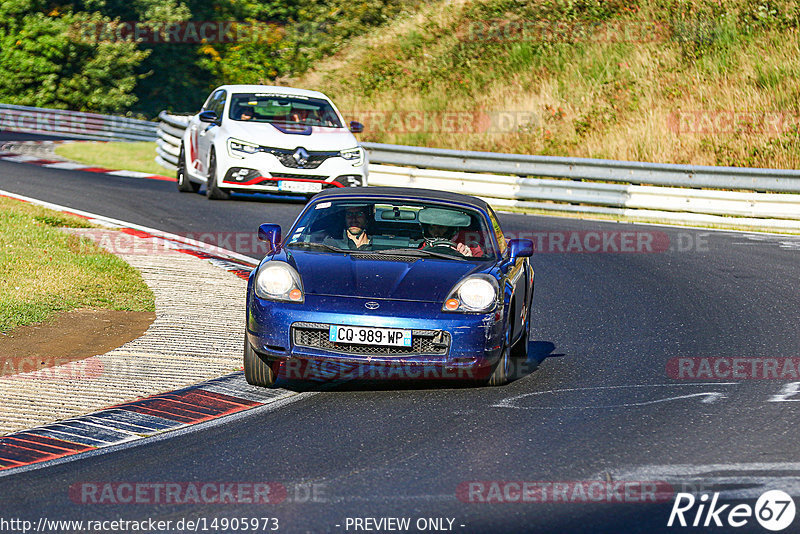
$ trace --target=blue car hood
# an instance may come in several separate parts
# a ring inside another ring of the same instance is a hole
[[[454,285],[465,276],[472,273],[485,271],[488,266],[486,262],[476,262],[430,258],[423,258],[408,262],[388,259],[365,259],[347,254],[333,254],[304,251],[284,251],[274,259],[283,259],[294,266],[300,274],[305,293],[327,296],[348,296],[375,299],[390,299],[426,302],[443,302]]]

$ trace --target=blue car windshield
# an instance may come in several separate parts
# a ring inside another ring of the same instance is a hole
[[[357,251],[370,251],[378,254],[420,257],[433,257],[457,260],[495,260],[497,257],[486,216],[475,209],[434,202],[399,200],[363,200],[343,199],[318,202],[309,208],[288,237],[285,246],[291,249],[311,248],[333,253],[351,253]]]

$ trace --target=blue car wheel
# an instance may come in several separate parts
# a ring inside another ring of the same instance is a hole
[[[523,361],[527,361],[528,351],[528,344],[530,336],[530,310],[526,318],[524,331],[521,337],[513,347],[511,353],[511,357],[516,360]]]
[[[499,386],[507,384],[510,372],[511,354],[511,347],[506,343],[503,350],[501,358],[497,362],[489,379],[488,384],[490,386]]]
[[[247,383],[252,385],[268,387],[273,385],[277,379],[273,362],[265,361],[256,353],[245,335],[244,344],[244,373]]]

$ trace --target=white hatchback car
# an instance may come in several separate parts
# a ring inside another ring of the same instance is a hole
[[[325,188],[367,185],[367,156],[353,134],[363,131],[363,125],[354,121],[346,128],[342,116],[332,102],[321,92],[284,87],[257,85],[226,85],[214,89],[197,115],[192,116],[182,138],[177,175],[179,192],[197,192],[205,183],[208,199],[227,199],[232,191],[299,194],[309,197]]]

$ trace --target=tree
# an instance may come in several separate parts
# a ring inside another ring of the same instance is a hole
[[[100,112],[122,113],[130,110],[137,100],[134,91],[138,77],[134,71],[148,53],[137,49],[136,44],[131,42],[92,42],[82,30],[95,24],[109,24],[111,20],[96,14],[70,12],[48,16],[40,12],[22,12],[15,2],[5,2],[0,5],[0,19],[5,20],[0,27],[0,100],[14,104]]]

